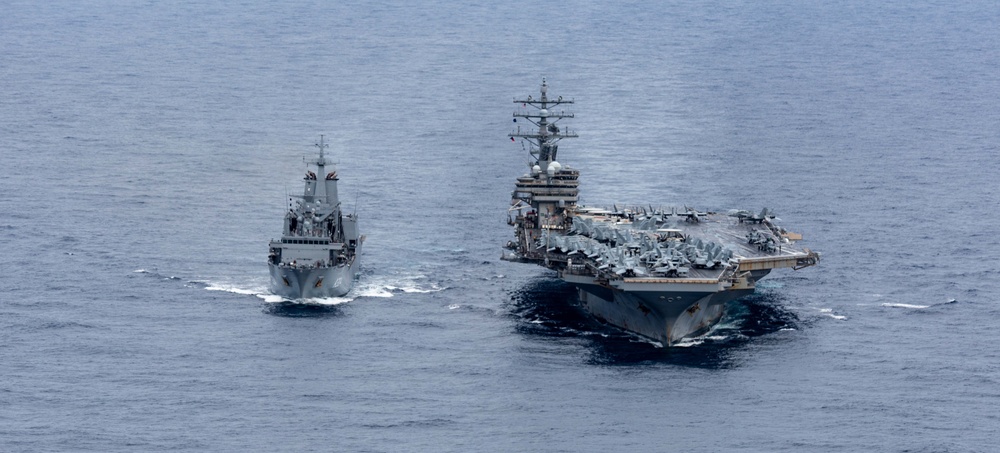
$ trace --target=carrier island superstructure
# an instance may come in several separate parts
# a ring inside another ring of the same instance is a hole
[[[308,168],[315,166],[317,171],[306,170],[303,195],[289,197],[289,208],[284,217],[282,236],[279,240],[270,240],[268,262],[270,274],[270,288],[273,293],[288,299],[323,298],[343,296],[351,290],[354,278],[360,267],[360,255],[364,236],[359,235],[357,215],[342,212],[337,185],[339,179],[331,161],[325,157],[324,150],[328,147],[322,135],[318,144],[319,156],[305,160]]]
[[[577,287],[582,305],[599,320],[668,345],[706,332],[722,318],[727,302],[754,292],[756,282],[777,267],[799,269],[818,264],[819,254],[794,245],[802,236],[777,226],[770,210],[754,211],[701,212],[687,207],[665,207],[649,204],[639,207],[592,208],[578,205],[578,171],[556,161],[559,141],[578,136],[556,124],[575,115],[556,109],[574,101],[548,97],[548,87],[543,79],[540,97],[513,100],[523,108],[514,113],[514,122],[532,123],[509,134],[512,140],[523,139],[530,148],[529,173],[517,178],[507,222],[515,228],[515,240],[508,242],[505,260],[535,263],[557,271],[559,278]]]

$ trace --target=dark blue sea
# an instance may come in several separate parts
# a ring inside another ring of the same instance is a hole
[[[447,2],[346,2],[1,1],[0,7],[0,451],[351,451],[991,452],[1000,446],[1000,7],[990,1]],[[500,261],[501,246],[514,236],[506,220],[514,179],[527,171],[528,154],[509,139],[514,98],[537,94],[543,77],[554,95],[575,99],[567,125],[581,136],[561,143],[560,162],[580,170],[584,204],[690,206],[703,210],[770,208],[824,258],[819,267],[772,273],[753,296],[731,303],[721,324],[703,337],[669,349],[602,324],[582,312],[573,290],[541,267]],[[367,234],[361,275],[350,295],[307,306],[284,302],[267,293],[267,241],[280,234],[286,195],[302,191],[303,157],[313,153],[322,133],[339,165],[341,198]]]

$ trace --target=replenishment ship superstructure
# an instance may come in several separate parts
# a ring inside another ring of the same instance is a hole
[[[344,213],[339,200],[337,183],[339,179],[332,162],[325,157],[324,151],[328,146],[321,134],[318,157],[306,160],[307,166],[316,166],[316,172],[307,170],[304,180],[304,190],[302,196],[289,196],[289,208],[285,215],[282,235],[280,240],[270,240],[268,261],[271,292],[287,299],[297,299],[339,297],[348,293],[360,268],[360,255],[364,236],[359,235],[357,215]]]
[[[768,208],[756,213],[748,211],[702,212],[686,207],[629,207],[595,208],[578,206],[578,171],[556,161],[559,141],[578,136],[555,123],[575,115],[552,109],[574,101],[548,97],[548,87],[543,79],[540,97],[513,100],[524,108],[514,113],[514,121],[524,120],[537,127],[510,133],[511,140],[523,139],[530,147],[529,173],[517,178],[507,222],[515,228],[515,240],[508,242],[504,260],[535,263],[557,271],[559,278],[577,287],[583,306],[598,319],[670,346],[684,339],[705,333],[725,314],[726,303],[754,292],[756,282],[777,267],[799,269],[819,263],[819,254],[795,245],[802,237],[778,226]]]

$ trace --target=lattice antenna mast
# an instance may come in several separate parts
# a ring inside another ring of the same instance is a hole
[[[570,132],[568,128],[562,130],[555,124],[563,118],[573,118],[574,114],[561,111],[557,113],[550,111],[551,108],[564,104],[573,104],[574,100],[565,100],[560,96],[554,100],[547,98],[548,87],[544,78],[541,87],[541,100],[533,99],[530,95],[525,99],[515,99],[514,102],[526,106],[531,105],[538,112],[517,112],[513,114],[515,121],[519,118],[525,119],[538,127],[538,131],[533,133],[521,130],[520,125],[515,132],[508,135],[513,138],[518,137],[526,140],[531,144],[530,153],[536,161],[530,165],[537,165],[544,171],[556,158],[558,148],[557,143],[564,138],[576,138],[577,134]]]

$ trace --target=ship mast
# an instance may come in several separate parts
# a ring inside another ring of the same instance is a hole
[[[537,131],[522,131],[520,127],[509,135],[513,139],[518,136],[531,144],[530,152],[535,161],[529,163],[531,173],[518,178],[512,196],[510,212],[517,212],[516,218],[509,219],[509,223],[515,226],[516,241],[508,245],[517,253],[512,259],[525,260],[544,260],[548,254],[539,250],[536,244],[543,237],[548,238],[550,231],[567,229],[571,222],[571,217],[578,200],[578,171],[561,165],[556,160],[559,141],[565,138],[576,138],[577,134],[559,128],[556,123],[565,118],[574,118],[573,113],[553,112],[552,108],[565,104],[572,104],[573,100],[564,100],[561,96],[551,100],[547,94],[548,86],[544,79],[541,86],[541,98],[537,100],[529,96],[525,99],[515,99],[514,102],[534,108],[537,112],[514,112],[514,121],[522,117],[537,127]]]
[[[321,140],[313,146],[319,147],[319,156],[312,158],[302,158],[307,165],[314,165],[318,168],[316,173],[308,172],[305,180],[306,184],[304,194],[305,201],[309,203],[315,203],[334,206],[336,208],[339,204],[337,185],[337,177],[336,170],[328,173],[326,167],[334,164],[331,160],[325,157],[325,149],[329,147],[325,142],[325,136],[321,135]]]
[[[325,166],[329,163],[324,155],[324,151],[329,145],[324,143],[324,135],[321,135],[321,141],[314,145],[319,148],[319,157],[309,161],[306,164],[317,165],[317,179],[322,180],[325,174]],[[326,184],[321,184],[317,182],[315,195],[321,203],[329,203]]]
[[[324,139],[325,135],[321,134],[321,138],[320,143],[314,145],[320,149],[320,154],[319,161],[324,161],[325,163],[324,152],[325,148],[329,148],[329,145],[324,143]]]
[[[513,113],[514,118],[524,118],[538,127],[537,133],[522,132],[520,128],[508,135],[512,138],[517,137],[528,140],[531,145],[530,154],[536,159],[531,165],[538,166],[539,170],[547,172],[550,176],[558,170],[559,165],[551,166],[556,160],[558,147],[556,143],[565,138],[576,138],[577,134],[561,130],[555,123],[564,118],[573,118],[574,114],[570,113],[550,111],[550,108],[565,104],[573,104],[573,100],[565,100],[560,96],[554,100],[547,98],[548,85],[543,77],[541,88],[541,99],[537,100],[529,96],[525,99],[515,99],[513,103],[519,103],[523,105],[530,105],[538,110],[536,113],[518,112]]]

